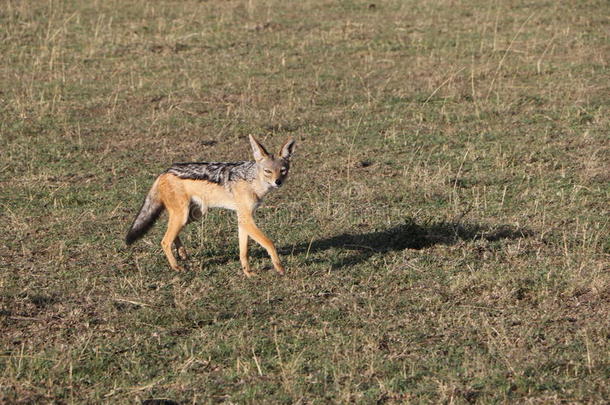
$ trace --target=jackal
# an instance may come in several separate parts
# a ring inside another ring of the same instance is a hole
[[[230,163],[222,162],[208,162],[176,163],[160,175],[154,182],[128,232],[125,240],[128,246],[143,236],[152,226],[164,209],[168,211],[168,226],[161,245],[172,269],[182,271],[176,260],[172,249],[174,245],[180,258],[186,261],[187,253],[178,235],[186,224],[201,217],[209,208],[219,207],[237,211],[240,260],[243,272],[248,276],[252,275],[248,258],[248,238],[250,237],[265,248],[272,260],[275,270],[281,274],[285,272],[273,243],[255,224],[253,214],[265,195],[272,190],[280,187],[286,181],[295,144],[294,139],[288,139],[281,148],[277,157],[269,153],[251,134],[249,138],[255,161],[246,161]]]

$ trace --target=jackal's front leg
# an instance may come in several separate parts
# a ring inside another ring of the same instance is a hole
[[[238,219],[239,225],[240,253],[240,259],[245,275],[251,275],[250,268],[248,261],[248,253],[247,248],[248,236],[253,238],[258,243],[267,251],[272,260],[275,270],[280,274],[284,274],[285,270],[281,262],[276,249],[273,243],[255,224],[251,215],[240,215]]]
[[[243,272],[246,276],[250,277],[254,274],[250,269],[248,253],[248,234],[245,228],[240,224],[238,226],[239,246],[240,260]]]

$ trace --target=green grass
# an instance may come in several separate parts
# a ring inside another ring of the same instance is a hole
[[[0,8],[0,245],[0,403],[132,403],[155,398],[184,403],[559,403],[605,403],[609,398],[610,261],[610,96],[607,1],[556,2],[414,1],[110,1],[51,1],[41,2],[4,1]],[[155,176],[175,161],[245,159],[250,155],[247,134],[255,134],[275,149],[290,135],[298,142],[288,185],[269,197],[257,213],[258,223],[276,243],[287,268],[287,277],[276,276],[263,249],[253,245],[251,263],[261,276],[246,280],[239,266],[235,215],[227,211],[212,211],[202,222],[190,225],[182,237],[191,254],[188,273],[170,271],[159,245],[166,218],[132,249],[123,245],[124,234]]]

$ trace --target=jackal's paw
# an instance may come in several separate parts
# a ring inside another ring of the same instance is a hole
[[[275,266],[276,271],[281,275],[285,275],[285,268],[280,264],[279,264]]]
[[[248,278],[252,278],[256,276],[257,274],[249,269],[242,268],[243,272]]]
[[[171,266],[173,270],[180,272],[184,272],[185,270],[186,269],[182,266],[176,265],[175,266]]]
[[[186,260],[188,259],[188,255],[186,249],[183,247],[181,247],[177,249],[177,251],[178,255],[181,260]]]

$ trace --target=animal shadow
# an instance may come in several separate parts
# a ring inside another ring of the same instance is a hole
[[[383,230],[364,233],[344,233],[329,237],[300,243],[291,247],[287,246],[280,250],[282,254],[299,254],[304,253],[311,254],[332,249],[337,249],[354,253],[333,263],[333,267],[338,268],[363,262],[374,255],[407,249],[421,250],[436,245],[452,245],[462,240],[466,241],[483,240],[493,242],[505,239],[516,239],[534,236],[532,230],[505,225],[493,226],[472,223],[443,221],[426,224],[419,224],[408,218],[405,223]]]

